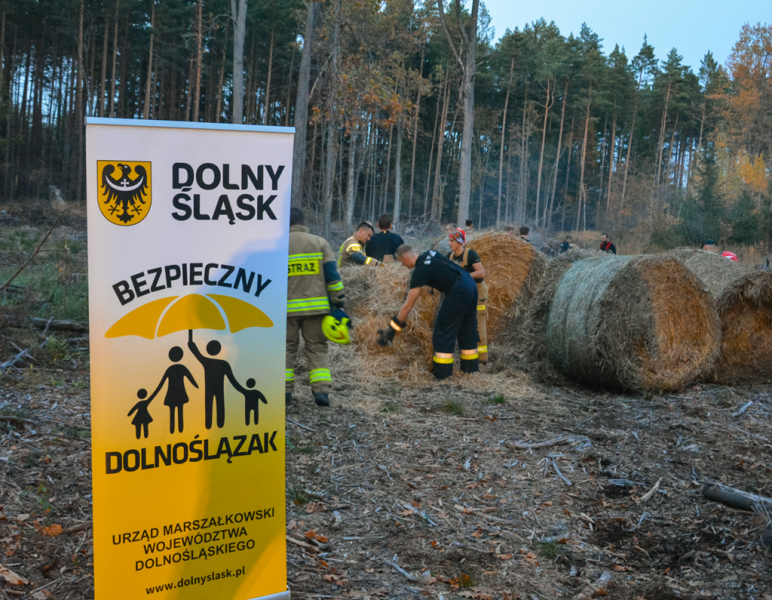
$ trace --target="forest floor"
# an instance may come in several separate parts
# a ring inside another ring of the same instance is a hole
[[[289,586],[296,598],[384,598],[409,597],[547,600],[594,592],[604,572],[610,575],[609,598],[654,600],[703,597],[772,599],[771,558],[759,540],[767,519],[709,502],[701,496],[701,483],[711,479],[763,495],[771,495],[769,458],[772,447],[770,388],[695,387],[682,394],[647,397],[600,393],[577,387],[547,387],[514,372],[460,376],[438,385],[427,375],[425,387],[406,387],[394,378],[363,388],[345,367],[337,375],[332,408],[323,411],[312,404],[309,388],[299,386],[287,414],[287,518]],[[58,368],[34,367],[0,380],[0,414],[30,421],[0,421],[0,565],[31,582],[23,587],[0,581],[2,598],[93,599],[88,371],[75,358]],[[658,491],[645,496],[659,482]]]
[[[713,480],[760,495],[772,496],[772,386],[736,387],[697,385],[679,394],[647,396],[600,392],[569,384],[557,386],[539,383],[501,359],[474,376],[456,376],[438,385],[426,374],[366,376],[357,370],[356,348],[334,348],[332,408],[318,409],[307,386],[299,384],[287,413],[286,432],[288,575],[293,598],[314,598],[571,599],[603,594],[598,581],[610,579],[606,592],[610,598],[656,600],[703,598],[772,600],[772,556],[760,539],[769,517],[734,510],[702,498],[702,483]],[[44,333],[0,324],[0,364],[18,356],[16,364],[0,368],[0,599],[93,599],[93,572],[88,339],[81,334]],[[46,248],[2,299],[5,312],[62,318],[86,318],[85,219],[73,219],[56,230]],[[0,233],[0,282],[16,271],[49,227],[15,215]],[[13,585],[15,575],[30,583]]]

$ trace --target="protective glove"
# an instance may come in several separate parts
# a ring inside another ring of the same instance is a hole
[[[397,316],[392,318],[387,329],[378,330],[378,336],[377,343],[381,346],[387,346],[391,344],[396,334],[407,324],[404,322],[399,320]]]

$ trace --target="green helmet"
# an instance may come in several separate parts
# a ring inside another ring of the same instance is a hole
[[[349,326],[352,326],[351,321],[347,314],[341,309],[335,309],[329,315],[325,316],[322,322],[322,330],[324,334],[330,341],[343,345],[350,344]]]

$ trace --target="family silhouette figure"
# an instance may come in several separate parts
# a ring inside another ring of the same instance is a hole
[[[225,384],[226,378],[236,390],[244,396],[245,412],[245,422],[248,426],[253,412],[255,426],[259,423],[259,402],[267,404],[267,398],[258,390],[254,389],[255,379],[251,378],[246,381],[246,388],[242,386],[235,377],[231,366],[226,360],[215,358],[221,351],[221,344],[214,339],[206,345],[206,351],[209,356],[204,355],[193,340],[192,330],[189,330],[188,348],[204,369],[204,392],[205,428],[211,429],[215,412],[217,428],[223,428],[225,421]],[[184,428],[183,407],[190,402],[186,387],[186,379],[198,390],[199,386],[189,369],[180,362],[185,354],[182,348],[176,346],[170,349],[168,356],[173,364],[168,367],[155,390],[148,399],[146,389],[139,389],[136,396],[141,400],[132,407],[128,417],[135,413],[131,423],[136,427],[136,438],[148,437],[148,426],[153,420],[148,409],[149,405],[168,382],[164,403],[170,410],[169,430],[172,435],[176,430],[182,433]]]

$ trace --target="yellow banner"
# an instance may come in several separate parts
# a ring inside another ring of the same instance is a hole
[[[163,125],[90,118],[87,126],[91,368],[95,576],[96,600],[155,598],[164,600],[287,598],[285,520],[284,355],[274,350],[285,346],[288,228],[292,145],[291,130],[215,126],[193,129],[173,123]]]

